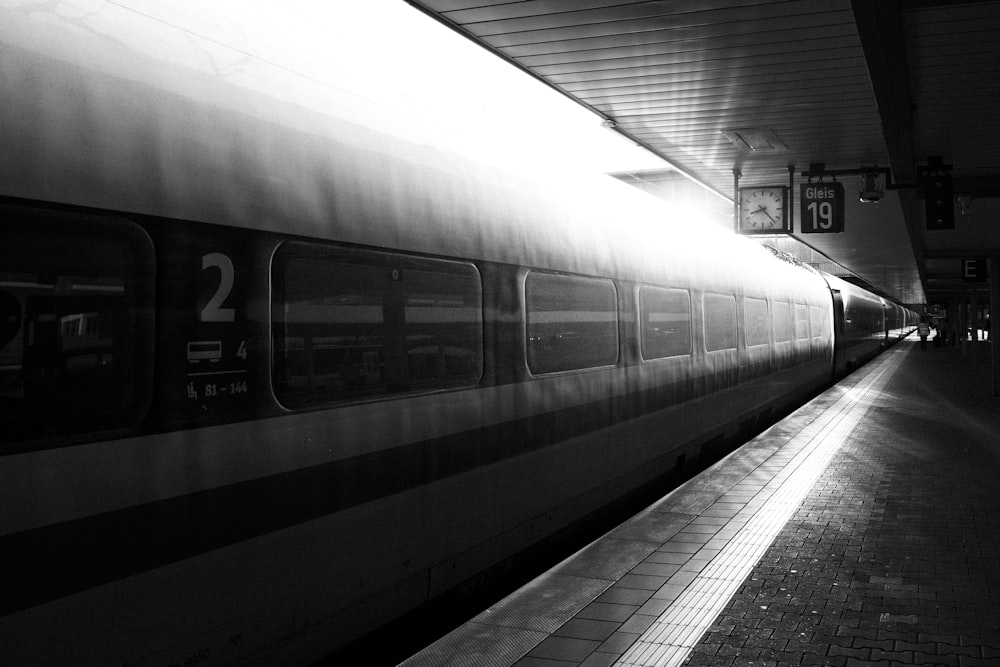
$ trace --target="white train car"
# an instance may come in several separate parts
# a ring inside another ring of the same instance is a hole
[[[501,172],[424,143],[391,121],[336,104],[325,86],[248,57],[220,72],[218,45],[158,58],[148,46],[177,35],[134,30],[127,13],[108,6],[86,18],[0,7],[0,146],[0,532],[4,567],[0,615],[0,644],[8,664],[149,665],[295,664],[311,661],[488,570],[699,456],[702,447],[800,401],[830,381],[834,368],[835,305],[824,276],[729,234],[692,228],[659,202],[609,178],[542,179]]]

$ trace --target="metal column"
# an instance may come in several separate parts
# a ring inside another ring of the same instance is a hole
[[[990,286],[989,334],[991,355],[993,396],[1000,396],[1000,346],[998,342],[1000,338],[1000,323],[996,316],[1000,309],[1000,257],[996,256],[990,258],[989,268]]]

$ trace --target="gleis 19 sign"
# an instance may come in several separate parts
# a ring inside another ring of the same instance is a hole
[[[808,183],[800,185],[800,209],[801,233],[839,233],[844,231],[844,198],[843,185],[837,181],[830,183]]]

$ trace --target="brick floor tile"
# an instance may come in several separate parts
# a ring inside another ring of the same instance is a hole
[[[874,647],[871,651],[870,658],[873,661],[895,661],[908,664],[912,664],[914,659],[914,652],[910,651],[898,651],[884,650]]]
[[[981,647],[983,653],[983,657],[992,659],[996,660],[1000,660],[1000,642],[995,646],[991,646],[985,645]]]
[[[960,667],[996,667],[998,663],[996,659],[976,658],[965,656],[960,656]]]
[[[1000,495],[993,492],[995,475],[1000,471],[992,451],[966,436],[970,420],[961,418],[962,404],[954,401],[948,414],[936,410],[942,396],[922,389],[933,383],[913,377],[928,371],[926,366],[901,368],[885,398],[891,409],[869,412],[819,479],[713,627],[728,630],[731,642],[747,641],[761,649],[761,657],[777,655],[776,642],[785,641],[786,651],[801,651],[801,664],[891,663],[974,664],[991,658],[1000,666],[1000,631],[989,619],[1000,618],[1000,607],[993,592],[1000,577],[1000,531]],[[999,413],[991,407],[990,427],[981,433],[1000,433]],[[971,396],[966,384],[950,387],[947,396]],[[748,632],[769,629],[771,645]],[[748,518],[749,511],[734,505],[724,510]],[[774,488],[762,475],[747,481]],[[904,403],[893,398],[894,393],[909,396]],[[735,499],[738,487],[726,499]]]
[[[865,648],[852,648],[839,646],[835,644],[831,644],[829,647],[828,655],[833,656],[841,656],[852,657],[861,660],[868,660],[871,655],[871,649]]]
[[[948,643],[942,643],[938,642],[936,653],[941,654],[950,654],[974,657],[982,657],[982,650],[980,646],[971,646],[967,645],[963,646],[958,646]]]
[[[842,624],[837,626],[836,633],[838,636],[853,637],[852,643],[855,647],[864,646],[871,648],[877,647],[884,648],[888,650],[893,648],[891,640],[879,640],[877,637],[877,630],[873,628],[864,626],[860,627],[856,627]]]
[[[803,667],[846,667],[847,662],[847,658],[843,656],[821,656],[810,654],[805,654],[800,665]]]
[[[959,655],[928,654],[918,651],[914,651],[914,664],[932,664],[941,667],[959,667]]]
[[[704,653],[692,653],[689,659],[683,664],[695,667],[703,667],[707,666],[714,667],[732,667],[736,662],[736,656],[721,656]]]
[[[923,642],[920,643],[908,641],[896,641],[893,648],[898,651],[917,651],[934,654],[937,649],[937,643]]]

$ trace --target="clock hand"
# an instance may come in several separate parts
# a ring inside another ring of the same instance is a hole
[[[777,224],[777,220],[768,212],[765,205],[762,205],[757,209],[749,214],[752,215],[756,215],[762,212],[770,219],[773,224]]]

